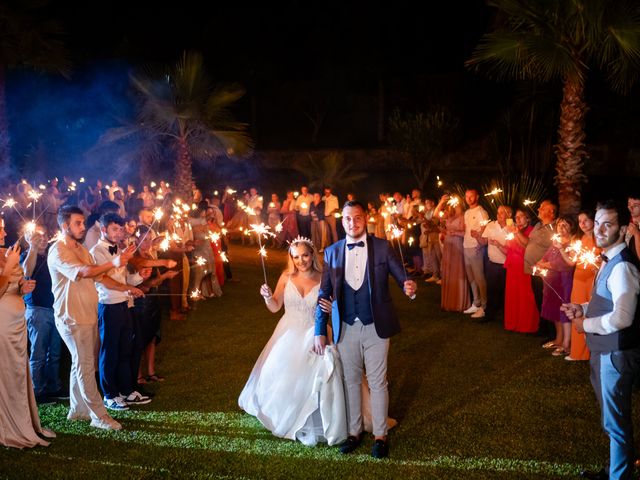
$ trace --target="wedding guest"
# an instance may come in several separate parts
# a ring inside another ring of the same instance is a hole
[[[21,255],[21,262],[26,278],[36,281],[34,291],[24,295],[26,310],[25,315],[31,348],[30,357],[30,365],[35,397],[38,404],[51,403],[55,400],[68,398],[68,392],[62,388],[59,373],[59,366],[62,341],[56,328],[53,307],[54,299],[52,291],[52,284],[47,263],[47,252],[49,244],[46,237],[42,231],[37,229],[32,233],[26,232],[25,238],[29,246],[28,250]]]
[[[126,217],[127,212],[126,211],[124,200],[124,196],[122,190],[119,189],[114,192],[113,193],[114,200],[112,201],[115,203],[119,206],[118,212],[117,212],[119,216],[123,218]]]
[[[328,245],[335,243],[338,239],[335,214],[340,213],[340,207],[338,197],[333,194],[330,186],[324,186],[324,196],[321,198],[325,205],[325,219],[327,230],[327,241]]]
[[[276,193],[272,193],[271,198],[271,202],[269,203],[267,211],[268,215],[267,222],[271,232],[273,233],[277,233],[277,229],[281,221],[281,216],[280,212],[282,207],[279,197]],[[272,240],[274,246],[279,246],[278,244],[277,237],[273,237]]]
[[[638,192],[633,192],[628,194],[627,199],[627,207],[631,217],[625,235],[625,241],[631,253],[638,259],[640,256],[640,191]]]
[[[575,268],[571,293],[571,303],[580,304],[588,303],[590,301],[594,283],[598,269],[597,265],[578,259]],[[582,249],[586,251],[593,250],[595,256],[600,255],[600,250],[596,245],[594,230],[594,222],[595,212],[591,210],[584,210],[579,213],[578,219],[578,223],[581,233],[580,241]],[[570,355],[566,356],[564,360],[573,361],[590,360],[590,353],[586,341],[586,337],[584,333],[579,333],[573,323],[571,329]]]
[[[476,189],[466,189],[465,198],[468,208],[464,213],[464,225],[465,231],[463,244],[464,250],[464,258],[466,275],[472,291],[473,299],[473,304],[463,312],[471,315],[472,318],[481,318],[485,317],[485,311],[487,303],[487,287],[484,270],[484,248],[479,244],[478,240],[481,236],[483,228],[482,224],[489,219],[487,212],[478,203],[479,195]]]
[[[559,217],[556,223],[556,233],[550,247],[537,264],[537,268],[547,270],[547,275],[542,274],[545,279],[543,290],[543,297],[541,313],[542,318],[554,324],[556,333],[555,339],[544,344],[542,348],[553,349],[552,356],[565,356],[570,354],[570,347],[571,323],[564,312],[560,311],[560,306],[570,300],[575,266],[566,250],[575,233],[575,223],[571,217]]]
[[[526,273],[524,267],[524,256],[529,237],[533,229],[528,211],[521,209],[517,209],[515,217],[515,225],[507,226],[507,230],[513,235],[513,239],[507,241],[507,248],[504,266],[506,272],[504,318],[504,330],[526,333],[534,333],[538,331],[539,317],[539,311],[536,304],[532,288],[531,275]]]
[[[151,192],[148,185],[143,185],[143,191],[137,197],[143,201],[143,207],[149,209],[153,209],[155,205],[155,193]]]
[[[96,265],[88,250],[81,243],[86,230],[82,210],[77,207],[65,206],[60,209],[58,215],[59,226],[64,236],[50,246],[47,260],[52,282],[56,328],[71,353],[72,362],[70,376],[70,409],[66,419],[73,420],[91,420],[91,426],[104,429],[120,430],[122,426],[108,415],[97,387],[95,377],[96,356],[99,346],[97,323],[98,296],[94,282],[114,267],[119,268],[127,264],[133,253],[124,252],[105,263]]]
[[[135,388],[135,378],[131,374],[131,358],[133,351],[133,320],[132,316],[133,298],[145,295],[137,286],[145,280],[141,273],[128,273],[126,265],[108,270],[96,282],[99,300],[98,307],[98,326],[100,338],[99,365],[100,384],[104,395],[104,404],[107,409],[117,411],[128,410],[130,405],[142,405],[150,402],[151,398],[141,395]],[[124,220],[115,213],[102,215],[100,220],[102,237],[90,252],[96,263],[101,264],[112,262],[118,254],[118,244],[123,240]],[[130,246],[124,251],[134,253],[135,247]],[[147,276],[152,272],[146,271]]]
[[[191,211],[189,221],[193,235],[193,258],[204,258],[205,264],[201,266],[195,263],[191,265],[190,286],[190,290],[197,289],[201,291],[203,296],[210,298],[222,296],[222,290],[214,273],[214,257],[209,238],[209,231],[206,216],[206,202],[201,202],[196,209]]]
[[[538,311],[541,311],[543,294],[543,282],[540,276],[532,275],[533,268],[551,246],[552,238],[556,227],[555,222],[557,211],[557,207],[551,200],[545,200],[540,203],[538,210],[538,217],[539,221],[534,227],[529,236],[529,241],[527,242],[524,257],[524,272],[531,276],[532,284],[532,288]],[[549,322],[543,320],[539,322],[539,329],[538,334],[548,339],[554,334],[552,333],[553,327]]]
[[[321,199],[320,193],[312,193],[313,200],[310,206],[310,215],[312,220],[311,225],[311,238],[316,250],[321,254],[326,246],[325,219],[324,210],[325,212],[325,207],[324,203]]]
[[[594,220],[596,243],[603,251],[603,263],[595,281],[594,294],[588,304],[563,304],[562,309],[575,325],[577,332],[587,334],[587,343],[591,352],[591,382],[600,407],[602,427],[609,438],[609,453],[608,468],[595,472],[585,471],[580,473],[583,478],[600,479],[631,479],[634,475],[635,452],[633,434],[632,397],[634,380],[640,369],[640,338],[638,326],[638,295],[640,288],[640,277],[635,259],[625,244],[625,231],[628,224],[628,211],[614,202],[608,201],[598,205]]]
[[[300,190],[301,192],[295,203],[295,208],[297,212],[297,224],[300,235],[306,238],[311,238],[311,224],[310,207],[313,201],[313,196],[308,191],[308,186],[302,186]]]
[[[212,210],[212,218],[214,219],[216,227],[213,231],[218,231],[221,235],[219,242],[219,246],[220,252],[225,254],[226,261],[223,261],[223,268],[225,276],[225,280],[229,282],[237,282],[238,280],[233,277],[228,250],[228,242],[227,237],[223,230],[224,225],[223,214],[220,208],[220,198],[215,195],[212,199],[211,212]],[[223,281],[219,279],[219,284],[223,286]],[[213,225],[210,225],[210,229],[212,229]]]
[[[484,229],[482,235],[478,240],[482,245],[488,245],[487,251],[488,255],[488,259],[485,265],[485,275],[487,286],[487,307],[485,313],[485,318],[480,320],[492,320],[498,317],[504,306],[505,293],[506,273],[504,266],[506,259],[506,235],[509,233],[507,229],[507,222],[512,223],[512,209],[508,206],[499,206],[497,210],[497,219],[488,223]]]
[[[367,225],[367,234],[375,236],[376,227],[377,219],[378,215],[377,210],[372,202],[368,202],[367,205],[368,220]]]
[[[0,363],[2,367],[0,371],[0,445],[17,448],[48,446],[49,442],[40,437],[54,438],[56,434],[41,427],[36,400],[28,368],[27,330],[24,318],[24,304],[21,295],[32,293],[37,283],[33,280],[25,280],[19,264],[20,256],[20,248],[16,244],[8,249],[0,248]],[[4,219],[0,218],[0,245],[4,245],[6,236]]]
[[[198,188],[195,182],[192,182],[191,191],[192,189],[192,202],[196,204],[200,203],[203,199],[201,190]]]
[[[137,231],[137,220],[133,217],[129,216],[124,219],[125,223],[124,224],[124,229],[123,242],[122,242],[125,247],[132,244],[136,243],[135,235]]]
[[[442,256],[442,252],[439,239],[440,230],[439,229],[439,218],[437,213],[434,218],[435,210],[435,205],[434,201],[430,199],[426,199],[424,204],[423,221],[421,225],[420,247],[422,248],[423,258],[423,273],[429,277],[424,280],[427,282],[438,282],[441,277],[440,273]]]
[[[278,238],[280,245],[285,246],[289,242],[298,237],[298,231],[296,215],[296,201],[294,197],[293,191],[287,191],[285,200],[282,205],[281,213],[283,217],[282,230],[278,236]]]
[[[446,311],[462,312],[469,308],[470,302],[469,290],[464,263],[464,253],[463,240],[465,232],[462,206],[459,202],[448,208],[445,214],[445,219],[446,226],[441,267],[442,271],[441,282],[441,308]],[[446,194],[441,199],[435,210],[436,215],[445,207],[449,198]]]

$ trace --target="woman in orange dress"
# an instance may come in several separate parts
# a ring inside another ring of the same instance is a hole
[[[592,290],[595,278],[598,269],[594,264],[578,260],[576,264],[573,280],[573,286],[571,296],[571,303],[576,303],[580,304],[589,302],[591,297]],[[600,254],[601,250],[595,246],[594,227],[594,212],[590,210],[582,210],[578,217],[579,228],[582,233],[581,242],[582,249],[589,251],[594,250],[596,256]],[[582,361],[590,359],[590,352],[586,344],[585,333],[578,333],[572,324],[570,355],[564,358],[568,361]]]

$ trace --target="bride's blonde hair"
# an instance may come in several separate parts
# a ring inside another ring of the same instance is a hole
[[[290,242],[288,250],[288,272],[290,276],[298,272],[298,270],[293,260],[292,253],[292,248],[295,247],[304,246],[307,250],[312,256],[312,269],[317,272],[322,273],[322,267],[319,260],[319,256],[311,240],[304,237],[299,236]]]

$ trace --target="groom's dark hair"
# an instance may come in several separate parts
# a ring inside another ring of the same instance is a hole
[[[364,204],[361,202],[357,200],[353,200],[351,201],[346,201],[343,206],[343,209],[349,207],[358,207],[366,214],[368,211]]]

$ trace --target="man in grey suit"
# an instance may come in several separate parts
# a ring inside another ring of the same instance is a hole
[[[389,446],[387,437],[388,393],[386,374],[389,339],[401,330],[388,289],[388,278],[390,273],[408,297],[414,298],[417,286],[415,282],[407,279],[405,270],[388,241],[366,235],[367,210],[359,201],[347,201],[342,209],[342,221],[347,237],[326,248],[324,256],[324,267],[319,297],[332,300],[332,338],[342,359],[347,411],[348,439],[339,447],[342,453],[352,453],[362,441],[363,425],[361,407],[361,390],[363,373],[366,373],[371,395],[371,405],[373,432],[375,439],[371,455],[376,459],[388,456]],[[322,356],[327,343],[327,331],[328,315],[319,306],[316,311],[315,340],[314,351]]]

